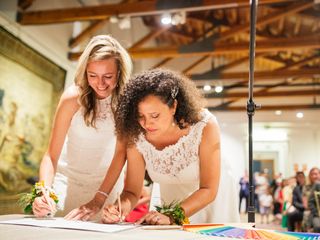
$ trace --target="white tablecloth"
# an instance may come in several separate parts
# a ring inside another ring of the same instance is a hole
[[[57,240],[74,240],[92,240],[92,239],[96,240],[100,239],[107,240],[105,239],[112,240],[159,240],[195,240],[199,239],[202,240],[223,239],[225,240],[229,238],[214,237],[202,235],[181,230],[144,230],[140,228],[137,228],[115,233],[105,233],[88,231],[64,229],[49,228],[28,226],[0,224],[0,240]],[[0,215],[0,221],[4,220],[24,218],[24,215]]]

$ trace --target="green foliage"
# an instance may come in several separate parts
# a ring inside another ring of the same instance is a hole
[[[155,206],[156,210],[160,213],[165,215],[171,218],[175,224],[180,225],[186,224],[189,223],[189,219],[185,216],[185,213],[179,202],[174,201],[168,204],[164,204],[161,206]]]

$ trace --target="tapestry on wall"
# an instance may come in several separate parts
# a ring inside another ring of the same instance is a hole
[[[38,175],[39,165],[47,146],[50,131],[55,108],[64,86],[66,71],[31,48],[0,26],[0,137],[0,201],[8,198],[22,192],[28,191]]]

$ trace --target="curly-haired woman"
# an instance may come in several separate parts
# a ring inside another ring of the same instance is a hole
[[[220,135],[217,120],[209,111],[203,108],[204,101],[194,85],[190,80],[179,74],[169,70],[156,69],[147,71],[135,76],[128,84],[120,99],[116,114],[116,129],[119,136],[126,138],[129,143],[127,154],[128,165],[125,187],[121,197],[122,217],[117,204],[106,206],[103,211],[102,222],[107,223],[114,223],[120,221],[135,205],[139,198],[144,177],[145,168],[153,181],[159,183],[161,198],[164,204],[169,206],[150,212],[139,221],[149,224],[182,224],[188,217],[192,223],[227,222],[239,222],[239,216],[237,206],[237,194],[235,182],[230,181],[233,176],[229,176],[224,164],[220,162]]]
[[[62,95],[56,111],[53,127],[48,149],[42,160],[40,168],[40,180],[44,182],[46,186],[53,187],[59,198],[57,215],[63,216],[71,210],[75,209],[67,218],[87,220],[97,212],[103,205],[107,195],[111,190],[105,182],[100,186],[107,170],[111,164],[112,159],[116,159],[112,163],[117,165],[111,169],[121,169],[117,171],[111,171],[110,180],[110,186],[116,185],[107,200],[110,204],[115,201],[117,192],[122,191],[124,179],[122,174],[117,183],[115,183],[125,161],[126,145],[123,141],[117,140],[115,133],[114,120],[114,112],[119,101],[119,96],[131,74],[132,68],[131,60],[126,50],[113,38],[107,35],[100,35],[92,38],[80,58],[76,71],[75,84],[69,87]],[[56,203],[44,195],[41,197],[37,197],[33,203],[33,213],[37,216],[44,216],[56,211]]]

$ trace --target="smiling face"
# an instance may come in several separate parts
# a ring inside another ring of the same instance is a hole
[[[117,66],[116,61],[113,57],[109,59],[96,61],[92,61],[88,63],[86,71],[88,82],[90,86],[94,91],[98,99],[103,99],[111,95],[117,84],[117,80],[118,70]]]
[[[144,98],[138,105],[138,119],[139,123],[143,129],[145,129],[147,135],[154,136],[160,136],[168,132],[169,129],[172,128],[173,116],[175,112],[176,108],[176,102],[170,109],[167,104],[163,103],[159,97],[153,95],[149,95]]]

